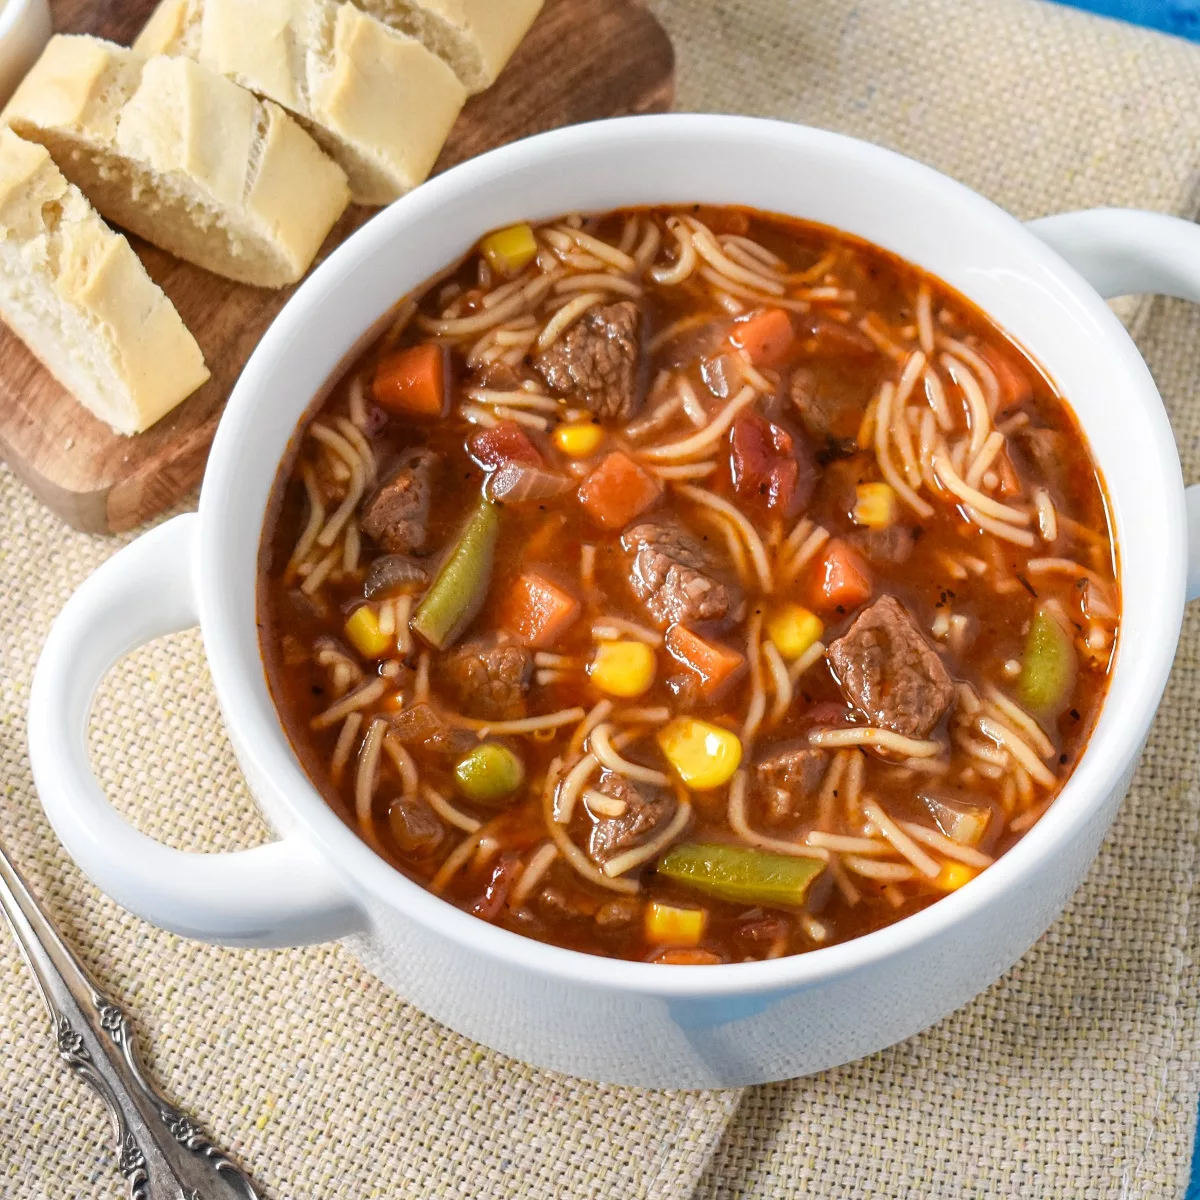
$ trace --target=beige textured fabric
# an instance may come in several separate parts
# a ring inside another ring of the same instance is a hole
[[[1094,871],[1066,914],[1008,976],[967,1009],[901,1047],[813,1079],[749,1090],[697,1192],[698,1197],[820,1198],[1161,1197],[1181,1194],[1186,1183],[1198,1086],[1195,870],[1200,817],[1196,745],[1200,727],[1200,613],[1189,615],[1172,683],[1131,795]],[[739,111],[803,121],[882,142],[956,176],[1022,217],[1097,205],[1130,205],[1195,216],[1200,162],[1200,111],[1195,103],[1200,47],[1034,0],[689,0],[650,0],[679,50],[679,107]],[[1200,311],[1178,303],[1153,302],[1136,315],[1140,340],[1172,413],[1188,480],[1200,479]]]
[[[32,665],[54,612],[117,544],[68,532],[0,468],[0,833],[84,959],[144,1030],[150,1069],[253,1169],[267,1196],[299,1200],[372,1196],[505,1198],[748,1196],[1159,1197],[1180,1191],[1197,1092],[1194,861],[1200,825],[1194,746],[1200,710],[1200,622],[1190,619],[1166,706],[1119,827],[1070,912],[1010,975],[971,1007],[903,1047],[816,1079],[740,1093],[657,1094],[588,1085],[535,1071],[476,1048],[402,1005],[336,947],[270,953],[215,950],[179,941],[128,916],[86,884],[59,848],[37,805],[24,753],[24,714]],[[959,176],[1023,216],[1105,202],[1188,212],[1200,149],[1200,117],[1193,104],[1200,49],[1027,0],[650,0],[679,48],[680,107],[763,113],[822,124],[886,142]],[[125,661],[98,701],[92,748],[106,788],[143,829],[175,845],[216,850],[252,844],[265,836],[225,742],[196,635],[169,638]],[[0,1194],[16,1199],[119,1196],[101,1107],[52,1060],[35,992],[6,934],[0,940]],[[1200,315],[1176,304],[1146,311],[1142,339],[1175,416],[1188,471],[1195,478],[1200,417],[1192,387]]]

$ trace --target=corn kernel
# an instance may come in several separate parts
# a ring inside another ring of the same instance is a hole
[[[934,879],[934,885],[947,892],[957,890],[976,877],[979,872],[974,868],[959,862],[950,861],[944,863],[939,873]]]
[[[634,698],[646,692],[653,682],[656,671],[656,658],[652,647],[637,641],[614,641],[602,643],[598,648],[588,670],[592,682],[600,691],[622,698]]]
[[[853,520],[858,524],[874,528],[884,528],[894,521],[896,513],[896,493],[889,484],[882,482],[872,482],[856,485],[857,500],[852,515]]]
[[[373,659],[381,657],[391,646],[391,637],[381,631],[377,615],[371,607],[364,605],[356,609],[345,622],[344,631],[349,641],[364,658]]]
[[[742,746],[737,735],[719,726],[690,717],[679,717],[664,726],[657,735],[657,741],[664,754],[684,784],[695,790],[705,790],[720,787],[731,779],[741,762]]]
[[[648,941],[657,945],[696,946],[703,935],[707,922],[707,913],[704,909],[681,908],[653,900],[645,909],[645,933]]]
[[[554,443],[562,452],[570,457],[580,459],[589,457],[599,448],[604,439],[604,431],[599,425],[589,422],[561,424],[557,426],[553,435]]]
[[[789,603],[781,606],[768,617],[766,625],[768,636],[785,659],[793,660],[799,658],[822,636],[824,629],[822,621],[813,613],[799,604]]]
[[[482,240],[480,249],[493,269],[505,276],[515,275],[537,255],[538,247],[530,224],[523,223],[493,232]]]

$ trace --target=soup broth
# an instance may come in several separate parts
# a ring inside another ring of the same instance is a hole
[[[1080,758],[1103,701],[1119,625],[1114,549],[1099,475],[1069,406],[1026,354],[963,297],[895,256],[828,228],[742,209],[689,207],[623,211],[514,227],[487,236],[457,267],[398,305],[394,323],[305,420],[280,471],[262,546],[258,605],[264,666],[282,722],[307,773],[333,809],[397,870],[478,918],[562,947],[621,958],[683,964],[742,962],[810,951],[890,924],[966,884],[1023,836],[1047,809]]]

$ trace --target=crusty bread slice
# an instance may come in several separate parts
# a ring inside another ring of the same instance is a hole
[[[45,145],[64,174],[83,191],[105,217],[179,257],[241,282],[278,288],[302,277],[349,198],[345,176],[304,130],[275,105],[262,102],[228,79],[187,59],[144,55],[91,37],[58,35],[50,43],[0,116],[21,136]]]
[[[117,433],[130,434],[145,430],[209,378],[200,349],[166,296],[150,278],[126,239],[108,228],[78,189],[66,181],[43,146],[23,140],[10,130],[0,128],[0,315],[66,389]]]
[[[448,62],[471,93],[481,92],[493,83],[541,10],[544,0],[353,0],[357,5],[391,26],[420,40],[430,49]]]
[[[372,205],[387,204],[425,180],[466,98],[466,91],[450,67],[418,41],[392,29],[351,5],[330,0],[164,0],[133,47],[141,53],[188,56],[293,113],[346,173],[355,202]]]

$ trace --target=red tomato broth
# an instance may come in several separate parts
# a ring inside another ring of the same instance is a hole
[[[884,594],[898,598],[958,684],[1016,695],[1009,664],[1021,662],[1033,614],[1049,602],[1065,615],[1079,661],[1068,704],[1040,728],[1053,746],[1054,786],[1008,797],[952,739],[960,696],[929,736],[945,744],[945,771],[936,777],[862,751],[863,790],[894,819],[936,827],[917,792],[946,778],[995,814],[977,851],[992,857],[1010,847],[1057,792],[1082,753],[1104,698],[1116,631],[1115,557],[1101,484],[1072,411],[1032,361],[973,306],[944,285],[882,250],[826,228],[744,210],[707,210],[721,214],[714,232],[748,237],[799,275],[834,253],[829,270],[811,284],[839,294],[789,314],[796,334],[780,362],[759,368],[777,388],[744,410],[746,422],[775,429],[774,448],[796,447],[796,468],[768,473],[767,490],[735,488],[734,421],[710,451],[687,459],[718,464],[708,475],[657,481],[661,493],[606,523],[581,503],[580,486],[618,451],[656,480],[644,450],[692,438],[697,427],[682,413],[641,439],[623,435],[627,421],[600,419],[605,441],[585,459],[568,459],[545,431],[503,417],[495,430],[481,430],[462,416],[482,373],[465,361],[475,336],[450,344],[450,414],[441,421],[405,422],[367,404],[363,432],[384,481],[404,450],[424,446],[442,458],[427,521],[431,576],[478,504],[488,468],[505,455],[568,476],[571,486],[555,499],[500,505],[499,531],[484,610],[460,640],[506,636],[505,611],[523,576],[535,576],[579,602],[579,611],[546,648],[569,667],[536,665],[523,710],[533,716],[601,701],[586,669],[597,645],[591,628],[611,617],[666,634],[634,594],[622,535],[645,521],[677,520],[695,535],[732,600],[725,617],[683,622],[689,632],[746,657],[748,623],[786,600],[813,609],[823,622],[826,646],[845,633],[865,604],[820,604],[820,583],[840,544],[862,567],[870,604]],[[454,763],[479,742],[477,729],[455,728],[408,748],[421,778],[459,812],[483,823],[484,847],[444,884],[445,899],[509,929],[569,948],[630,959],[653,959],[674,948],[648,939],[643,915],[650,899],[708,913],[698,949],[725,963],[802,952],[874,931],[939,899],[946,889],[921,875],[892,884],[850,873],[855,904],[827,866],[798,908],[736,901],[702,893],[654,869],[662,855],[629,873],[639,892],[618,894],[584,878],[559,854],[524,904],[507,904],[525,863],[548,840],[543,785],[551,762],[568,754],[576,720],[555,730],[502,738],[524,761],[526,785],[505,808],[472,803],[455,786]],[[851,520],[858,485],[883,480],[874,452],[857,444],[869,403],[902,369],[860,325],[864,319],[908,354],[917,346],[915,296],[928,287],[938,329],[999,368],[1001,387],[1018,400],[994,413],[997,421],[1017,422],[998,460],[997,476],[1019,478],[1024,504],[1041,487],[1054,505],[1059,537],[1027,549],[985,532],[942,496],[925,491],[933,514],[919,517],[901,502],[889,529],[871,530]],[[387,815],[401,788],[385,754],[367,824],[356,817],[354,756],[338,778],[331,767],[342,726],[309,725],[337,699],[328,668],[317,663],[313,644],[332,638],[346,650],[345,617],[363,602],[363,570],[382,553],[363,534],[356,568],[334,572],[309,598],[286,567],[310,515],[300,465],[322,473],[330,510],[337,509],[339,482],[327,473],[333,457],[302,430],[278,476],[262,548],[259,613],[263,657],[272,694],[302,766],[334,810],[399,870],[426,886],[466,834],[448,824],[433,854],[409,855],[396,842]],[[660,371],[676,372],[691,385],[711,421],[729,402],[706,386],[702,365],[727,352],[737,319],[774,306],[769,298],[730,314],[696,273],[681,285],[660,286],[640,274],[642,419],[662,390]],[[826,660],[802,673],[783,718],[760,729],[747,756],[749,824],[767,839],[798,842],[822,820],[818,788],[776,809],[753,768],[775,748],[804,742],[814,729],[862,727],[868,718],[848,700]],[[698,486],[741,511],[773,554],[801,518],[832,535],[779,594],[763,597],[752,566],[740,580],[723,517],[683,498],[680,488]],[[654,680],[636,699],[612,699],[613,708],[666,708],[738,732],[745,720],[753,673],[743,669],[710,697],[687,667],[659,646]],[[348,372],[304,428],[356,416],[356,380],[371,381],[378,361],[427,339],[427,331],[413,321],[393,345],[382,339]],[[475,252],[420,300],[419,314],[436,321],[449,305],[474,315],[494,283]],[[730,822],[727,786],[690,793],[692,818],[678,841],[745,844]],[[386,696],[368,708],[358,738],[373,719],[413,710],[420,639],[411,654],[390,656],[397,665]],[[628,220],[657,223],[664,235],[657,265],[673,264],[665,221],[692,210],[643,210],[585,219],[585,233],[616,247]],[[462,707],[443,666],[450,649],[429,655],[430,703],[453,727]],[[672,776],[649,725],[630,725],[643,733],[620,751],[628,760]],[[1056,449],[1051,470],[1013,443],[1022,427],[1050,431]],[[538,379],[532,347],[497,386],[488,367],[487,388],[505,393]],[[822,400],[810,413],[790,401],[789,384],[801,370],[813,375]],[[564,831],[585,857],[596,822],[580,801]],[[569,400],[516,412],[547,419],[595,420]],[[1089,575],[1030,574],[1026,563],[1040,558],[1076,561]],[[961,650],[931,633],[941,614],[968,620]],[[862,815],[837,809],[827,832],[862,837]],[[895,563],[880,541],[904,529],[908,558]],[[1111,618],[1081,616],[1081,597],[1088,589]],[[705,317],[650,351],[653,341],[677,321]],[[356,656],[362,682],[377,676],[379,663]],[[581,572],[584,546],[594,547],[590,585]],[[1097,628],[1108,637],[1105,646],[1086,646]],[[876,859],[906,866],[894,850]],[[836,593],[857,602],[860,590]]]

